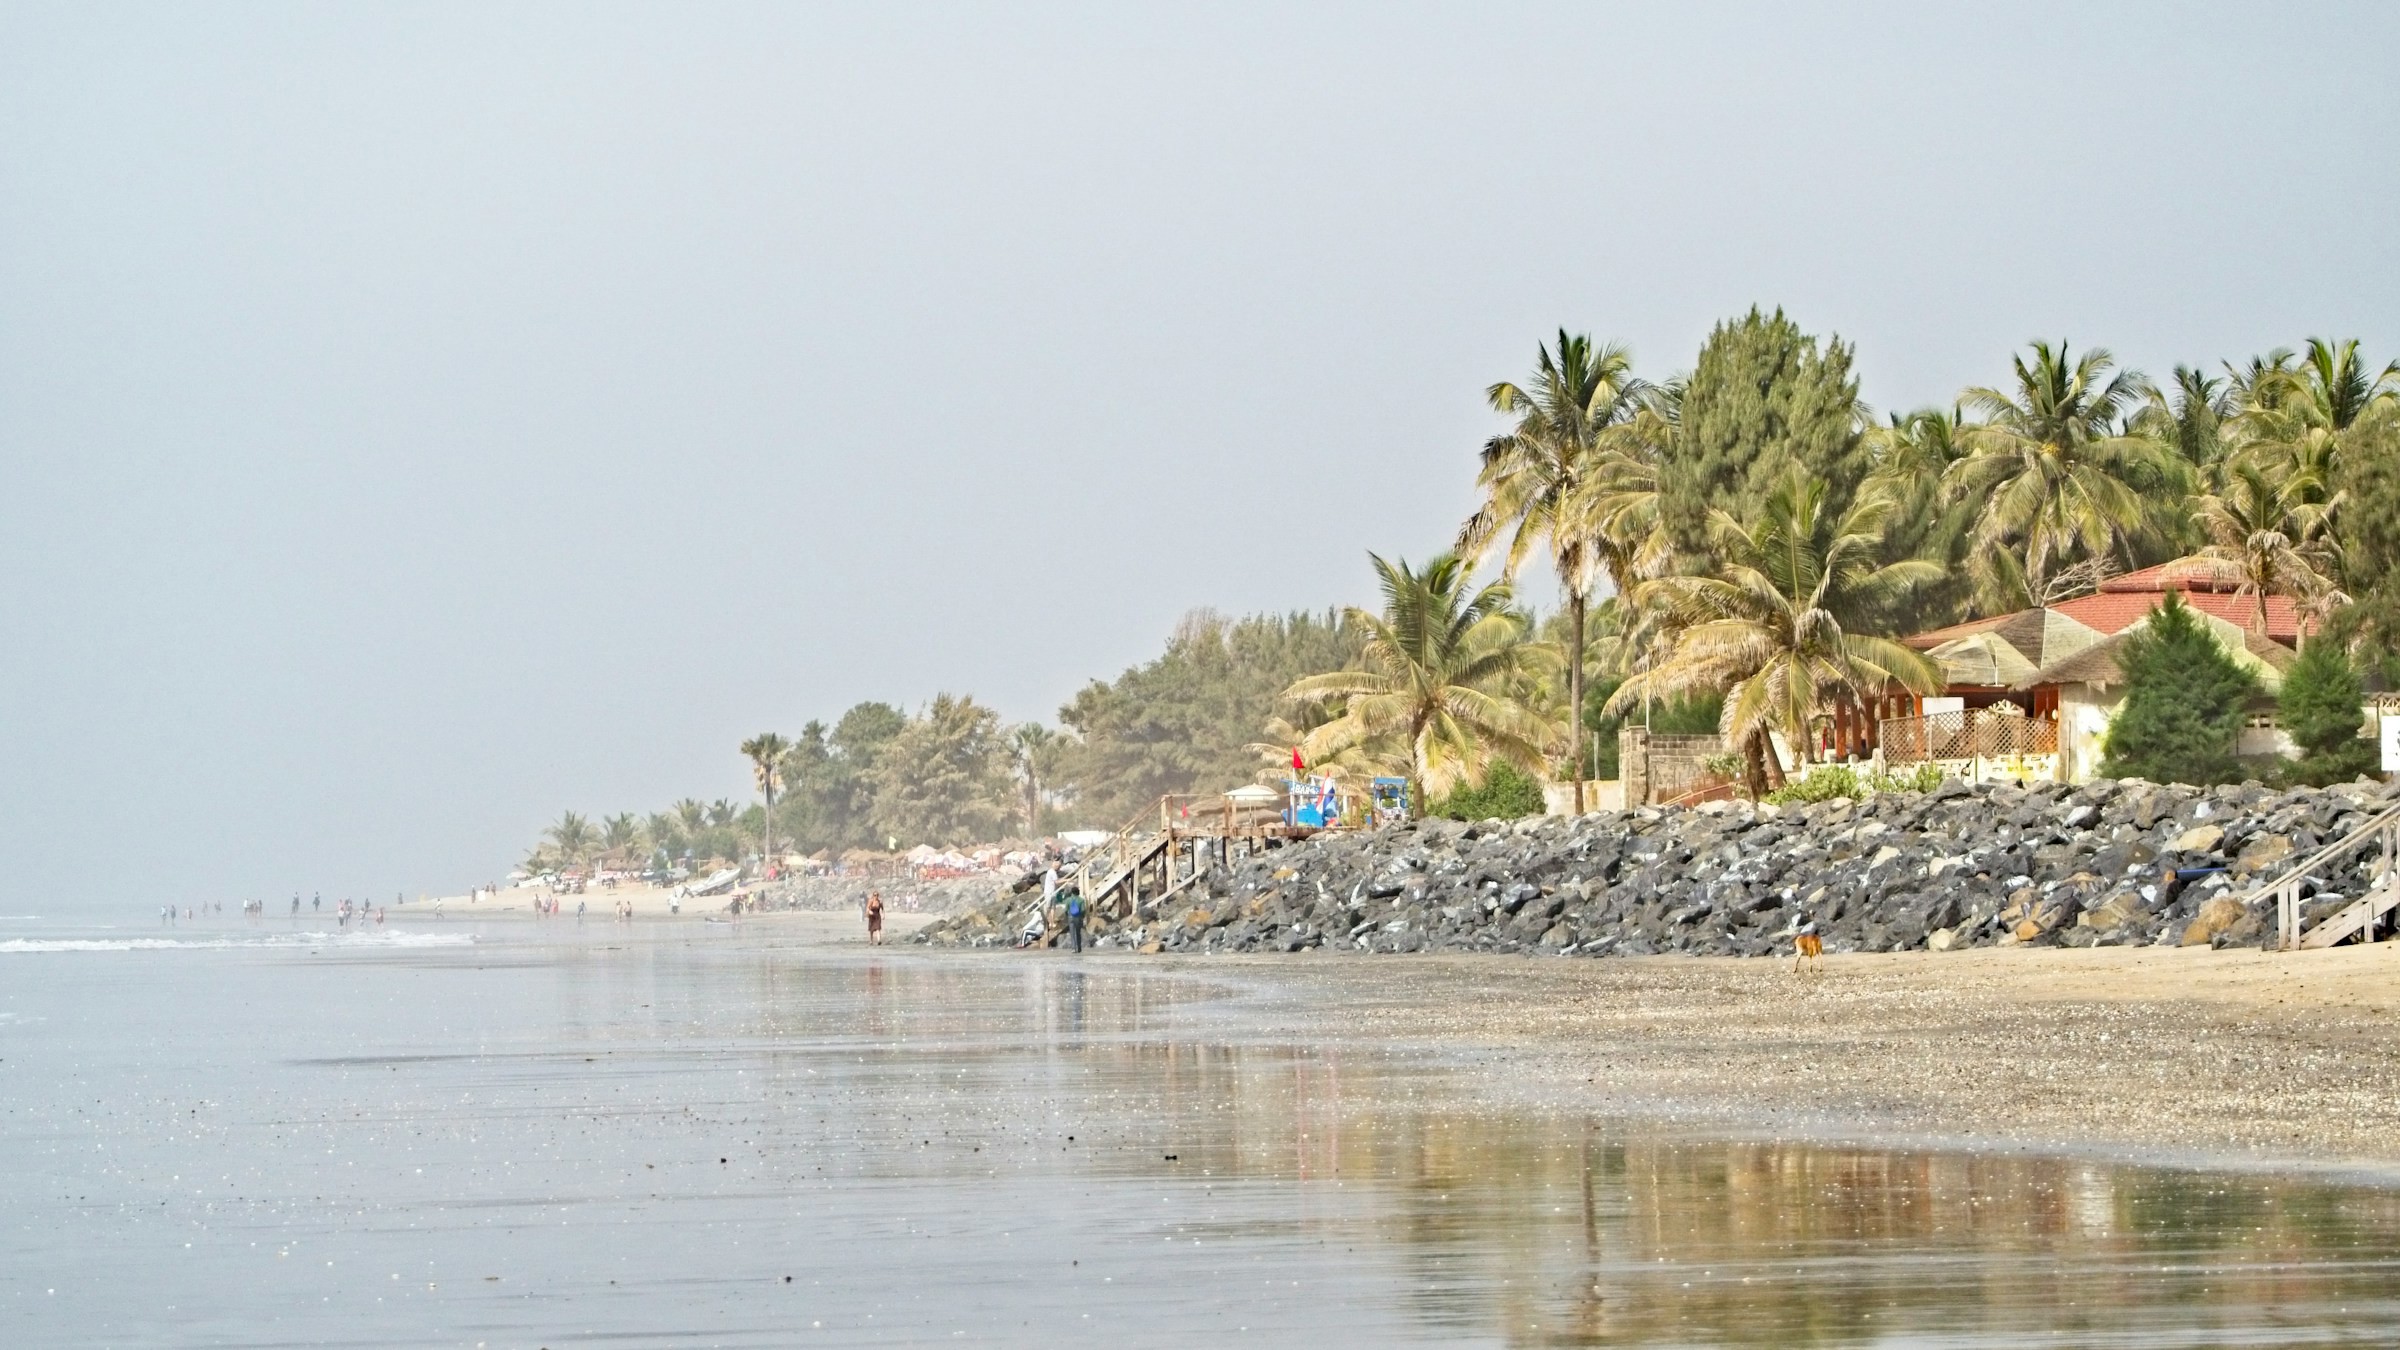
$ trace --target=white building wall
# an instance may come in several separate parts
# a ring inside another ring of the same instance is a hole
[[[2104,751],[2107,730],[2123,700],[2123,690],[2078,683],[2061,686],[2059,709],[2062,777],[2070,783],[2088,782],[2097,776]]]

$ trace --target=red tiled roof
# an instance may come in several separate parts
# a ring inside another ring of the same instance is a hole
[[[1989,631],[2028,611],[2019,611],[2014,613],[1972,620],[1958,624],[1904,637],[1899,640],[1905,645],[1918,650],[1928,650],[1943,643]]]
[[[2165,600],[2165,591],[2123,592],[2105,591],[2059,603],[2053,608],[2102,633],[2115,635],[2142,619]],[[2184,602],[2194,609],[2228,621],[2248,631],[2256,621],[2256,596],[2207,591],[2183,592]],[[2293,602],[2285,596],[2268,596],[2266,636],[2286,645],[2296,644],[2301,631],[2301,619]]]
[[[2239,569],[2227,562],[2197,555],[2192,555],[2108,579],[2098,586],[2101,593],[2136,593],[2159,594],[2171,589],[2192,593],[2218,592],[2230,593],[2239,589],[2242,581]]]

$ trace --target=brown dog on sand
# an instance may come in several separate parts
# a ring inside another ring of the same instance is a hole
[[[1813,963],[1822,956],[1822,942],[1811,926],[1800,931],[1796,938],[1796,948],[1793,969],[1797,972],[1804,960]]]

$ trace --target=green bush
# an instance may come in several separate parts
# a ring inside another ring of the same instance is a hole
[[[1431,814],[1457,820],[1476,820],[1519,817],[1541,814],[1545,808],[1540,782],[1505,761],[1493,760],[1488,767],[1483,782],[1457,788],[1433,808]]]
[[[2375,747],[2358,736],[2364,719],[2361,675],[2337,643],[2321,640],[2307,644],[2291,669],[2286,673],[2278,698],[2279,721],[2302,752],[2299,760],[2280,766],[2283,778],[2318,786],[2349,780],[2376,767],[2379,758]]]
[[[1944,776],[1938,765],[1927,763],[1897,775],[1874,771],[1862,774],[1848,765],[1821,765],[1802,778],[1766,795],[1763,800],[1777,804],[1807,804],[1840,798],[1861,799],[1869,795],[1894,792],[1927,792],[1941,785]]]
[[[2155,782],[2203,786],[2242,780],[2247,772],[2236,754],[2238,736],[2249,704],[2260,692],[2256,678],[2227,655],[2203,621],[2171,591],[2166,600],[2121,647],[2116,661],[2126,680],[2126,694],[2108,733],[2101,775],[2112,778],[2139,777]]]
[[[1864,795],[1865,788],[1855,770],[1846,765],[1822,765],[1813,769],[1804,777],[1788,782],[1786,786],[1769,793],[1763,800],[1777,804],[1808,804],[1840,798],[1856,799]]]
[[[1944,774],[1938,765],[1929,762],[1920,764],[1913,770],[1897,775],[1878,772],[1869,776],[1868,785],[1877,792],[1929,792],[1941,786]]]

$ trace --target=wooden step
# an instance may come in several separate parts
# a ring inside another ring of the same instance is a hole
[[[2371,924],[2400,904],[2400,882],[2387,880],[2384,884],[2307,931],[2298,944],[2304,949],[2329,947],[2366,931]]]

